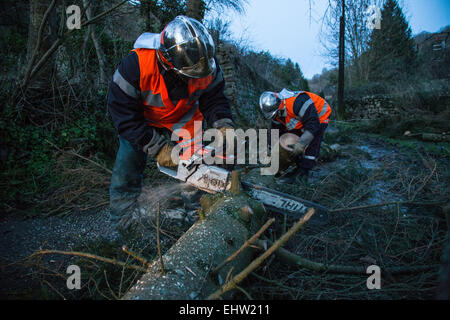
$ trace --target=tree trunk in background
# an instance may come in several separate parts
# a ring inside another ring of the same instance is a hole
[[[51,3],[51,0],[30,0],[30,19],[28,35],[27,52],[27,68],[32,67],[44,54],[52,45],[52,36],[55,32],[51,27],[49,21],[49,17],[47,17],[46,22],[42,30],[41,36],[39,36],[39,32],[41,24],[45,16],[45,14]],[[40,88],[38,89],[49,87],[50,81],[52,78],[54,72],[56,55],[53,55],[39,71],[33,79],[31,84],[33,88]],[[36,51],[36,46],[39,40],[40,38],[40,44]],[[35,61],[30,61],[32,59]]]
[[[141,5],[140,8],[140,12],[143,18],[144,18],[145,26],[145,31],[149,32],[153,31],[151,29],[151,22],[150,18],[151,8],[151,0],[142,0],[140,1]]]
[[[154,14],[158,11],[157,10],[156,4],[154,0],[141,0],[140,3],[141,3],[140,8],[140,14],[141,16],[144,20],[145,25],[144,25],[146,33],[147,32],[151,32],[156,33],[160,32],[162,28],[162,25],[161,20]]]
[[[186,15],[195,19],[201,22],[202,22],[204,14],[204,5],[203,0],[187,0],[186,7]]]
[[[345,0],[342,0],[342,15],[340,19],[340,24],[339,47],[339,66],[338,89],[338,108],[337,112],[338,116],[338,119],[342,120],[345,114],[344,95],[344,88],[345,54]]]
[[[92,40],[95,48],[98,60],[99,65],[100,85],[106,84],[107,82],[106,60],[104,52],[99,39],[98,38],[95,28],[95,25],[89,25],[88,28],[88,34],[90,34]],[[89,21],[92,17],[92,9],[91,4],[86,10],[86,16]],[[83,0],[83,4],[85,8],[88,5],[89,1],[87,0]]]

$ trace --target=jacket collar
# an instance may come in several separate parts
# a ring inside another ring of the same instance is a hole
[[[161,48],[160,42],[161,37],[161,33],[151,33],[148,32],[141,34],[135,42],[133,47],[136,49],[140,48],[145,49],[155,49],[157,50]]]

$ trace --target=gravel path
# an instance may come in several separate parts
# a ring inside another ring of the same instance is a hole
[[[41,248],[69,251],[86,242],[104,239],[111,241],[118,238],[119,234],[108,221],[108,208],[94,213],[79,213],[64,217],[53,216],[45,218],[36,218],[24,219],[17,216],[4,216],[0,221],[0,265],[2,275],[0,281],[0,298],[12,299],[17,298],[36,298],[32,292],[40,289],[40,284],[29,277],[33,269],[25,268],[20,265],[10,265],[11,263],[20,261]],[[44,265],[52,268],[56,265],[67,264],[70,258],[63,256],[52,256],[51,259],[45,259]]]
[[[65,251],[78,250],[86,244],[103,240],[110,241],[123,239],[119,233],[109,221],[109,207],[96,212],[80,212],[61,217],[53,216],[43,218],[37,217],[24,219],[18,215],[4,215],[0,220],[0,269],[1,273],[0,284],[0,298],[10,299],[19,298],[33,298],[40,297],[39,291],[41,287],[39,281],[32,281],[30,275],[42,271],[12,263],[19,262],[41,248]],[[196,190],[192,190],[179,183],[171,183],[151,188],[144,188],[139,201],[141,206],[147,208],[148,212],[153,212],[157,202],[168,202],[178,210],[165,208],[161,212],[161,224],[163,229],[175,224],[188,228],[193,222],[192,213],[197,211],[186,211],[180,207],[180,201],[169,201],[174,195],[182,195],[181,206],[183,201],[195,205],[197,198],[189,193],[199,194]],[[71,256],[55,255],[45,257],[42,262],[44,267],[64,273],[71,260]],[[138,236],[141,242],[153,243],[154,233],[146,231]],[[160,244],[164,247],[175,239],[169,239],[163,235]],[[34,287],[35,293],[33,294],[29,287]]]
[[[0,233],[2,237],[0,244],[0,260],[2,264],[9,263],[22,259],[29,255],[41,247],[46,249],[69,250],[73,249],[77,245],[88,240],[96,240],[102,238],[109,240],[115,240],[118,235],[117,231],[113,228],[108,220],[108,210],[107,209],[93,213],[82,213],[74,214],[64,217],[53,216],[45,218],[22,219],[16,216],[7,216],[0,220]]]

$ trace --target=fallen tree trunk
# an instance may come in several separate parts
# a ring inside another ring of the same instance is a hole
[[[450,142],[450,135],[448,135],[448,133],[437,134],[433,133],[419,133],[413,134],[409,131],[404,132],[404,136],[411,137],[416,137],[422,140],[422,141],[431,142]]]
[[[261,205],[234,188],[230,194],[207,195],[202,198],[201,203],[204,217],[190,228],[162,257],[163,262],[166,273],[162,274],[160,262],[156,259],[150,266],[147,273],[127,292],[123,299],[128,300],[177,300],[204,299],[221,287],[226,278],[243,270],[253,259],[254,250],[247,248],[216,273],[210,272],[241,247],[263,224],[266,218],[264,209]]]
[[[432,142],[450,142],[450,137],[449,135],[441,134],[424,133],[420,136],[423,141]]]

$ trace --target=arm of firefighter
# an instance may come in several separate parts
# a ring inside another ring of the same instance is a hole
[[[225,83],[223,73],[216,59],[217,71],[215,77],[213,81],[208,87],[199,99],[199,109],[203,115],[206,121],[210,127],[217,127],[217,121],[224,119],[228,119],[232,121],[233,119],[228,98],[224,95]]]
[[[302,122],[304,130],[303,134],[298,142],[304,146],[308,146],[320,130],[320,124],[316,108],[311,98],[305,93],[299,95],[294,102],[294,112],[297,116],[298,119]]]
[[[269,129],[276,129],[280,130],[280,134],[284,133],[288,130],[285,129],[286,127],[278,121],[274,120],[272,120],[271,123],[271,128]]]
[[[268,132],[268,143],[270,144],[272,134],[272,130],[278,130],[278,136],[280,136],[288,132],[288,131],[285,125],[273,119],[270,123],[270,129]]]
[[[144,111],[140,101],[140,77],[139,64],[137,55],[133,52],[123,59],[121,63],[115,72],[108,91],[108,107],[114,126],[120,136],[129,141],[135,150],[139,151],[143,151],[154,157],[163,145],[162,137],[151,127],[147,125],[144,115]]]

